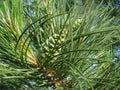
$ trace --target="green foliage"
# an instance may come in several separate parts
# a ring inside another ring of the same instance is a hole
[[[82,6],[78,5],[76,0],[72,1],[74,2],[73,6],[68,0],[25,0],[24,2],[21,0],[6,0],[2,2],[0,9],[0,73],[0,86],[8,89],[9,90],[37,90],[41,89],[46,90],[52,90],[55,88],[58,90],[101,90],[116,90],[120,89],[119,82],[120,82],[119,71],[120,67],[119,66],[119,62],[113,62],[113,54],[111,46],[116,43],[113,39],[117,34],[119,30],[120,25],[114,25],[115,17],[111,17],[111,13],[113,8],[111,4],[106,7],[102,7],[101,3],[99,5],[94,2],[94,0],[91,0],[91,2],[87,2]]]

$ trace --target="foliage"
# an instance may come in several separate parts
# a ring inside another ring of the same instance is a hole
[[[68,0],[24,0],[24,2],[21,0],[3,0],[0,9],[0,73],[0,87],[7,90],[37,90],[41,89],[46,90],[52,90],[55,88],[58,90],[71,90],[69,89],[78,90],[111,90],[116,90],[120,89],[119,83],[120,81],[119,73],[120,73],[119,61],[113,61],[113,54],[111,46],[119,41],[119,39],[113,40],[119,31],[120,25],[115,25],[115,18],[110,15],[113,9],[112,5],[110,4],[106,7],[102,7],[101,3],[98,5],[91,0],[91,2],[87,2],[83,5],[76,4],[76,0],[74,0],[72,5]]]

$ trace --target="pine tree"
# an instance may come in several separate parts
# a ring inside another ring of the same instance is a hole
[[[73,0],[73,4],[68,0],[2,0],[0,4],[1,4],[0,11],[0,73],[0,89],[3,90],[64,90],[119,90],[120,88],[119,81],[120,83],[119,76],[120,70],[119,64],[119,60],[113,62],[114,53],[112,47],[115,43],[119,42],[119,36],[116,41],[112,39],[119,33],[120,25],[115,25],[115,19],[117,18],[110,16],[113,9],[112,5],[110,3],[105,7],[101,4],[96,4],[93,0],[89,0],[92,2],[87,1],[82,5],[78,4],[77,0]]]

